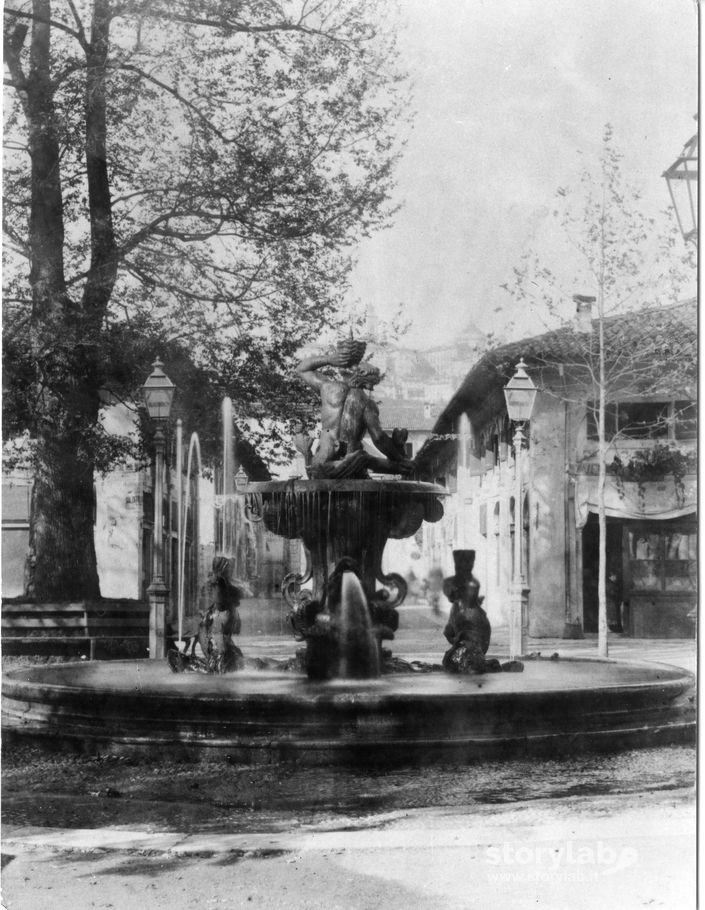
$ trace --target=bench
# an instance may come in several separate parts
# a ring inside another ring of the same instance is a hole
[[[101,656],[147,656],[149,633],[149,605],[141,601],[112,599],[103,601],[55,603],[4,602],[2,606],[2,649],[4,654],[11,655],[29,654],[81,656],[91,659]]]

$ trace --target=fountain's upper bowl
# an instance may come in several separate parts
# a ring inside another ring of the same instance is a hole
[[[295,478],[283,481],[249,482],[241,491],[247,493],[294,493],[299,494],[315,492],[348,492],[378,494],[382,493],[412,494],[439,496],[448,495],[447,490],[440,485],[419,481],[387,479],[312,479]]]
[[[349,556],[358,561],[364,548],[375,550],[380,559],[384,544],[388,538],[404,539],[414,535],[423,522],[438,522],[444,514],[441,499],[446,493],[444,488],[431,483],[407,480],[386,479],[324,479],[251,482],[239,491],[241,495],[261,501],[262,516],[268,529],[279,536],[303,539],[310,548],[325,539],[338,557]]]

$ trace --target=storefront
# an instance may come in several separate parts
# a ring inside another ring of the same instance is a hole
[[[673,480],[644,484],[618,484],[609,477],[605,497],[606,523],[606,572],[614,578],[608,585],[608,598],[616,598],[618,604],[608,604],[608,615],[618,613],[618,621],[627,635],[639,638],[669,638],[695,636],[697,612],[697,517],[695,509],[695,477],[676,487]],[[576,500],[578,523],[582,533],[582,581],[583,627],[586,632],[597,632],[597,590],[599,539],[595,477],[581,477],[576,484]]]
[[[628,607],[628,621],[625,627],[629,634],[635,637],[688,637],[694,635],[697,606],[697,524],[694,513],[688,518],[657,522],[625,522],[623,532],[624,600]]]

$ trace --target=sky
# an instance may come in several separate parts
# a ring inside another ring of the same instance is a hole
[[[413,325],[401,343],[422,348],[451,341],[467,324],[500,333],[510,316],[522,331],[531,334],[530,316],[512,311],[512,301],[502,289],[524,249],[541,243],[542,229],[557,187],[574,186],[583,167],[597,161],[605,125],[609,122],[633,182],[643,191],[646,204],[657,211],[671,204],[663,174],[696,129],[698,94],[697,12],[692,0],[400,0],[400,49],[414,85],[415,121],[397,176],[396,200],[404,205],[389,228],[361,243],[349,302],[372,307],[380,319],[389,319],[398,305]],[[551,249],[541,251],[550,262]]]

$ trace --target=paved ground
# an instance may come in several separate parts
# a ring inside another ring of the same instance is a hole
[[[405,605],[400,608],[401,622],[394,641],[390,643],[393,653],[418,659],[439,662],[448,645],[442,633],[446,620],[445,615],[435,616],[426,605]],[[648,660],[673,664],[695,672],[697,661],[697,644],[695,639],[633,639],[623,635],[608,633],[608,658],[618,660]],[[597,635],[578,640],[568,640],[557,638],[529,638],[527,651],[549,656],[555,652],[562,656],[597,657]],[[296,646],[288,634],[275,635],[250,635],[239,640],[245,654],[256,656],[286,657],[291,655]],[[505,659],[508,653],[508,636],[506,628],[493,630],[489,653]]]
[[[21,830],[5,834],[3,892],[7,910],[76,910],[93,907],[129,910],[133,908],[248,907],[317,910],[409,907],[421,910],[451,910],[455,908],[600,908],[694,908],[695,818],[692,796],[684,791],[633,796],[587,797],[515,803],[488,811],[428,808],[327,821],[310,826],[294,826],[285,832],[197,835],[114,829],[68,831],[61,829]]]
[[[485,763],[476,766],[397,769],[392,772],[233,767],[222,764],[184,767],[165,761],[158,766],[65,757],[44,758],[29,751],[5,755],[3,773],[3,905],[10,910],[81,910],[92,907],[119,910],[203,907],[372,910],[402,906],[424,910],[497,907],[528,908],[695,908],[694,875],[695,858],[694,749],[681,746],[559,761]],[[697,662],[694,641],[635,641],[612,636],[610,658],[657,660],[694,670]],[[442,620],[414,607],[413,619],[398,635],[393,650],[402,656],[438,661],[443,650]],[[247,654],[278,657],[292,653],[288,636],[250,636],[240,643]],[[594,657],[596,641],[530,640],[530,651]],[[491,651],[501,655],[506,649],[501,631],[495,633]]]

